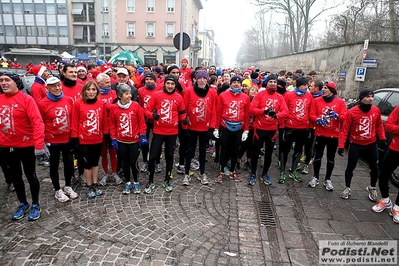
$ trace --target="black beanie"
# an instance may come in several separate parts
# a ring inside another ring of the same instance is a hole
[[[273,74],[269,75],[267,78],[267,82],[271,80],[276,80],[276,82],[278,78],[277,75]]]
[[[177,64],[171,64],[173,65],[169,65],[167,68],[167,74],[171,74],[169,73],[174,69],[178,69],[180,72],[179,66],[175,65]]]
[[[152,78],[155,82],[156,80],[156,78],[154,73],[150,72],[144,75],[144,80],[143,78],[144,82],[147,77]]]
[[[169,80],[174,82],[176,86],[178,83],[178,81],[175,75],[170,74],[166,76],[164,82],[165,85],[167,80],[168,81]]]
[[[374,95],[373,91],[372,90],[368,88],[363,88],[365,89],[360,90],[359,95],[359,100],[361,100],[366,97],[370,95]]]
[[[284,88],[286,88],[286,81],[285,81],[281,79],[277,79],[277,85],[279,85],[283,87]]]
[[[300,77],[300,78],[296,80],[296,87],[298,88],[303,85],[307,85],[308,83],[308,79],[307,79],[304,77]]]
[[[9,77],[10,78],[15,82],[17,87],[18,87],[19,90],[23,90],[24,88],[22,81],[19,76],[19,75],[14,72],[9,71],[5,71],[7,72],[0,73],[0,75],[4,75]]]

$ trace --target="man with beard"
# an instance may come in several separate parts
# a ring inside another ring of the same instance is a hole
[[[212,135],[215,125],[216,119],[217,93],[215,89],[210,89],[207,83],[208,76],[207,72],[199,70],[195,76],[196,81],[193,88],[187,90],[184,94],[184,100],[188,116],[188,133],[189,139],[188,150],[186,154],[185,175],[183,181],[183,185],[188,186],[191,179],[189,174],[191,161],[194,157],[195,153],[197,140],[199,140],[199,163],[200,175],[196,178],[204,185],[208,184],[208,179],[205,173],[205,165],[207,141]]]

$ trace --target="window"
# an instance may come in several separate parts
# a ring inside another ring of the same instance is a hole
[[[167,12],[170,13],[174,13],[175,11],[175,0],[167,0]]]
[[[384,99],[389,92],[387,91],[381,91],[374,94],[374,99],[372,103],[374,106],[378,106],[380,102]]]
[[[66,5],[67,4],[57,4],[57,14],[67,14],[66,9],[67,11]]]
[[[46,27],[44,26],[40,27],[37,27],[37,36],[47,36]]]
[[[68,30],[67,26],[60,26],[58,27],[59,31],[59,36],[68,36]]]
[[[155,10],[155,1],[153,0],[147,0],[147,12],[154,12]]]
[[[20,14],[24,13],[22,11],[22,4],[13,4],[14,15],[15,14]]]
[[[108,23],[103,23],[103,37],[107,37],[105,38],[109,37],[109,27]]]
[[[35,27],[33,26],[27,26],[26,29],[27,36],[36,36],[36,34]]]
[[[108,4],[108,0],[102,0],[102,10],[104,13],[109,12]]]
[[[4,34],[3,27],[0,26],[0,36],[3,36]]]
[[[3,2],[2,7],[2,9],[3,13],[7,14],[11,14],[12,13],[11,10],[11,5],[9,3],[5,4]]]
[[[152,37],[150,38],[154,37],[155,23],[151,22],[149,24],[148,22],[146,26],[147,28],[147,37]]]
[[[384,115],[389,116],[393,110],[399,103],[399,93],[393,92],[389,97],[382,105],[380,109],[381,110],[381,114]]]
[[[27,14],[32,14],[34,13],[33,4],[31,3],[25,3],[24,6],[24,13]]]
[[[5,26],[5,35],[8,36],[15,36],[15,33],[14,26]]]
[[[36,2],[35,6],[36,14],[44,14],[45,8],[44,4],[37,4]]]
[[[134,12],[135,10],[135,0],[127,0],[127,12]]]
[[[25,33],[25,26],[15,26],[16,34],[18,36],[23,36],[27,35]]]
[[[174,33],[174,23],[167,23],[166,26],[166,37],[170,38],[173,37]]]
[[[54,37],[57,36],[57,28],[54,26],[49,26],[48,29],[48,36]]]
[[[130,22],[128,23],[127,24],[127,36],[130,37],[135,37],[135,23]]]
[[[46,8],[47,14],[55,14],[55,4],[46,4]]]

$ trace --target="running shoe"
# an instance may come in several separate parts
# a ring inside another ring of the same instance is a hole
[[[75,199],[79,197],[79,195],[72,189],[73,188],[69,186],[65,186],[64,189],[64,194],[68,196],[71,199]]]
[[[191,179],[190,175],[189,174],[185,174],[184,177],[182,184],[182,185],[186,186],[189,186]]]
[[[176,172],[179,174],[184,174],[185,172],[185,166],[183,165],[178,164],[174,165],[176,166]]]
[[[387,208],[390,213],[392,209],[392,203],[390,199],[388,199],[388,201],[383,200],[385,199],[381,199],[377,204],[372,207],[372,211],[378,213],[379,213],[385,210]]]
[[[93,188],[95,195],[95,196],[99,196],[103,195],[103,191],[101,190],[97,184],[92,184],[94,185]]]
[[[248,180],[248,185],[254,186],[256,182],[256,175],[252,174],[251,174],[250,178]]]
[[[286,174],[284,172],[280,172],[279,177],[277,181],[278,183],[283,184],[285,183],[286,179]]]
[[[104,174],[104,176],[102,178],[99,182],[100,185],[102,186],[106,186],[107,185],[107,181],[109,176],[108,174]]]
[[[390,214],[393,218],[393,221],[398,224],[399,224],[399,208],[396,204],[392,209],[392,212],[391,210]]]
[[[301,173],[304,174],[308,174],[308,165],[304,164],[302,167],[302,169]]]
[[[316,185],[320,184],[319,183],[319,179],[314,176],[313,176],[311,180],[308,184],[308,186],[313,188],[317,186]]]
[[[21,202],[19,206],[13,214],[12,219],[14,220],[18,220],[22,219],[25,215],[26,214],[30,211],[30,205],[27,203],[28,204],[22,203]]]
[[[119,176],[117,173],[113,173],[112,176],[114,179],[114,183],[115,181],[116,185],[122,184],[123,182],[123,181]]]
[[[87,197],[90,199],[91,199],[95,198],[96,195],[94,191],[93,187],[89,187],[86,191],[86,193],[85,191]]]
[[[332,181],[330,180],[326,180],[323,182],[323,186],[324,185],[326,190],[331,191],[335,190],[334,189],[333,184],[332,186]]]
[[[148,170],[148,162],[144,162],[140,169],[140,170],[142,173],[146,173]]]
[[[215,180],[216,183],[222,183],[223,181],[223,175],[224,173],[223,172],[219,172],[219,173]]]
[[[69,197],[67,197],[64,193],[62,189],[60,189],[56,191],[55,194],[55,198],[60,202],[64,203],[69,201],[70,200]]]
[[[28,220],[31,221],[32,221],[36,220],[40,218],[41,210],[42,212],[40,205],[38,204],[32,204],[31,209],[30,207],[30,212],[28,216]]]
[[[298,182],[302,182],[301,178],[299,177],[297,172],[295,171],[289,173],[289,178],[293,179],[294,181],[300,183]]]
[[[133,185],[133,193],[136,194],[141,194],[140,184],[138,182],[134,182]]]
[[[260,177],[260,181],[264,183],[266,185],[272,185],[272,181],[270,179],[268,175],[263,175]]]
[[[122,194],[123,194],[127,195],[131,193],[132,187],[132,186],[131,182],[127,182],[126,184],[125,182],[124,188],[122,192]]]
[[[348,199],[351,194],[351,189],[348,187],[346,187],[342,193],[340,195],[341,198],[344,199]]]
[[[369,186],[366,188],[368,192],[368,197],[371,201],[376,202],[378,197],[377,188],[375,187]]]
[[[164,184],[163,182],[162,186],[165,190],[166,192],[170,192],[174,189],[173,188],[170,184],[169,181],[164,181]]]
[[[155,173],[161,173],[162,169],[160,162],[159,164],[158,162],[155,166]]]
[[[239,177],[239,175],[234,171],[230,173],[230,179],[235,181],[236,182],[241,182],[243,181],[241,177]]]
[[[193,171],[195,171],[199,169],[199,164],[198,160],[194,159],[193,158],[190,165],[190,169]]]
[[[206,185],[209,184],[208,178],[206,174],[204,173],[205,174],[201,174],[197,177],[197,181],[198,180],[200,181],[202,185]]]
[[[146,194],[150,194],[154,191],[156,187],[154,183],[149,182],[148,184],[147,182],[146,189],[145,187],[144,191]]]

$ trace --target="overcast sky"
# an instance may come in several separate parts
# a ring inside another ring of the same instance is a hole
[[[221,49],[224,59],[224,67],[234,67],[236,55],[241,45],[243,33],[247,30],[251,28],[251,24],[255,24],[255,14],[259,8],[251,4],[249,0],[201,0],[204,8],[200,12],[200,21],[199,26],[201,31],[208,29],[212,29],[215,34],[215,42]],[[329,6],[335,4],[345,2],[344,0],[318,0],[316,1],[312,10],[318,11],[317,7],[326,6],[327,2]],[[336,8],[335,10],[325,13],[324,19],[322,17],[319,19],[324,20],[326,16],[327,18],[329,13],[337,12]],[[324,28],[325,26],[325,21],[322,23],[316,23]]]

